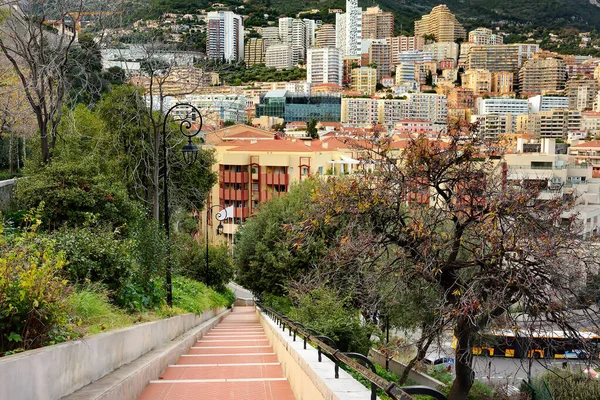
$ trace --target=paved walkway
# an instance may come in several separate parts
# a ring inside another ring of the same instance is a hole
[[[236,307],[222,321],[191,348],[189,353],[182,356],[175,365],[169,366],[158,379],[149,383],[138,400],[194,400],[198,399],[217,400],[295,400],[291,388],[260,324],[254,307]]]

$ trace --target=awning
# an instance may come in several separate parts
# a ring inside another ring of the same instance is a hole
[[[341,155],[342,160],[344,160],[346,164],[352,164],[356,165],[361,163],[359,161],[343,155]]]

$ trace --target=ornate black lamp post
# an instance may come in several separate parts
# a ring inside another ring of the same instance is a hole
[[[164,207],[164,224],[167,240],[169,240],[170,232],[169,207],[168,204],[168,173],[167,142],[166,127],[169,115],[176,109],[185,109],[186,115],[182,118],[177,118],[175,122],[179,122],[179,130],[181,134],[188,138],[188,143],[184,145],[181,151],[185,162],[188,166],[192,166],[196,162],[199,150],[197,146],[192,143],[192,138],[196,136],[200,133],[202,126],[202,117],[198,109],[191,104],[181,103],[173,106],[165,113],[163,124],[163,161]],[[170,254],[170,245],[168,242],[167,255],[166,277],[167,289],[167,304],[172,307],[172,272]],[[198,128],[194,130],[190,130],[197,121],[198,117]]]

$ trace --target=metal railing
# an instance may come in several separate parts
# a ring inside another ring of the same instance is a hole
[[[439,400],[447,400],[446,396],[442,393],[429,387],[423,386],[404,386],[400,387],[396,383],[388,381],[377,374],[375,366],[372,361],[362,354],[349,352],[343,352],[338,349],[335,341],[327,336],[321,335],[313,329],[304,326],[300,323],[291,320],[285,316],[260,303],[255,304],[282,329],[285,334],[286,328],[295,342],[298,335],[303,338],[303,348],[307,350],[307,342],[317,347],[318,355],[318,361],[321,362],[323,354],[334,362],[335,379],[339,379],[339,370],[340,364],[344,364],[366,379],[371,383],[371,400],[377,400],[377,387],[385,393],[393,400],[414,400],[413,395],[427,395]]]

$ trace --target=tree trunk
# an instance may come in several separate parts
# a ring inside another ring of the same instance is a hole
[[[160,155],[160,130],[156,123],[154,125],[154,129],[153,133],[154,139],[154,143],[153,154],[154,158],[153,181],[153,213],[154,219],[158,222],[160,222]]]
[[[457,339],[457,344],[455,358],[455,365],[456,377],[451,388],[448,398],[450,400],[466,400],[474,381],[474,372],[471,367],[472,363],[471,338],[472,330],[468,320],[465,318],[460,318],[455,329],[455,335]]]
[[[425,329],[423,326],[421,336],[417,343],[417,355],[412,359],[404,370],[398,381],[398,385],[403,385],[407,379],[410,372],[413,368],[417,362],[425,358],[427,350],[430,346],[433,339],[433,335],[428,336],[424,335]]]
[[[9,158],[8,162],[9,164],[9,174],[13,175],[14,171],[13,164],[14,164],[13,159],[13,155],[14,135],[13,131],[11,128],[9,135]]]
[[[40,130],[41,145],[42,155],[42,164],[45,165],[49,162],[50,158],[50,153],[48,137],[48,129],[47,124],[44,120],[39,124]]]

